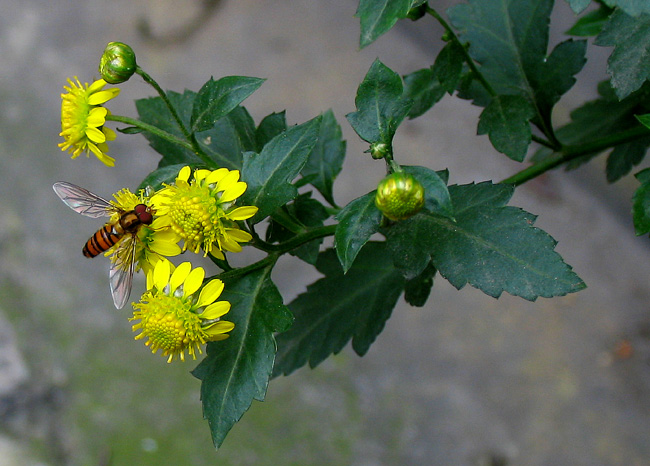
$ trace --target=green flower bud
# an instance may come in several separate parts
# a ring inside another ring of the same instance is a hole
[[[426,2],[421,5],[410,9],[407,14],[407,18],[412,19],[410,20],[415,21],[423,17],[426,13],[427,6],[428,6]]]
[[[118,84],[126,81],[132,76],[136,69],[136,59],[135,54],[131,47],[121,42],[110,42],[106,47],[100,60],[99,71],[104,80],[111,84]]]
[[[379,183],[375,199],[375,204],[385,217],[395,221],[404,220],[414,215],[421,210],[424,205],[424,187],[411,175],[404,172],[394,172],[386,177]]]
[[[381,159],[385,157],[389,152],[390,148],[389,148],[388,144],[382,143],[372,143],[369,150],[373,159]]]

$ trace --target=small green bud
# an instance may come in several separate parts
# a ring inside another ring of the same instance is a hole
[[[408,12],[406,17],[412,20],[413,21],[415,21],[423,17],[426,13],[427,6],[428,6],[426,2],[421,5],[417,7],[411,8]]]
[[[110,84],[118,84],[127,81],[134,73],[136,69],[136,59],[135,54],[131,47],[121,42],[109,42],[104,51],[100,59],[99,70],[102,78]]]
[[[404,220],[414,215],[421,210],[424,205],[424,187],[411,175],[404,172],[394,172],[386,177],[379,183],[375,199],[375,204],[385,217],[395,221]]]
[[[369,150],[373,159],[381,159],[385,157],[389,153],[390,149],[388,144],[382,143],[372,143]]]

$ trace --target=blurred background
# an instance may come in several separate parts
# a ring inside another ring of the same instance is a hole
[[[442,45],[440,28],[431,19],[402,23],[369,47],[359,51],[357,0],[317,2],[310,0],[156,0],[80,1],[0,0],[0,291],[0,465],[427,465],[650,465],[650,308],[650,252],[647,239],[634,237],[629,212],[634,180],[607,186],[599,162],[573,172],[553,172],[520,188],[511,203],[539,215],[538,224],[559,242],[557,250],[589,286],[585,291],[565,297],[528,302],[505,295],[498,301],[469,288],[458,291],[438,277],[427,306],[413,309],[401,301],[368,355],[361,359],[348,348],[314,370],[304,369],[271,382],[265,403],[255,402],[215,453],[206,421],[202,420],[198,381],[189,374],[196,362],[169,364],[133,339],[128,308],[116,312],[109,294],[106,258],[89,261],[80,254],[84,242],[102,224],[75,214],[55,196],[50,186],[59,179],[75,183],[106,197],[123,187],[134,188],[157,164],[158,156],[141,136],[118,135],[109,152],[117,159],[115,169],[84,157],[71,161],[60,149],[60,95],[69,76],[89,83],[98,77],[97,63],[107,41],[124,41],[134,48],[139,64],[167,90],[199,89],[210,76],[245,75],[268,79],[245,104],[255,119],[286,109],[289,124],[301,123],[332,107],[348,142],[348,158],[335,186],[335,197],[341,206],[373,189],[384,173],[383,164],[372,161],[343,116],[353,110],[357,86],[376,57],[402,75],[431,65]],[[400,126],[395,143],[397,161],[451,171],[451,184],[504,178],[522,167],[494,151],[486,137],[475,136],[479,108],[447,96],[425,115]],[[589,46],[589,59],[575,86],[557,106],[556,122],[566,121],[570,110],[595,96],[595,84],[605,78],[607,50]],[[297,260],[285,259],[273,274],[287,304],[318,276]],[[133,100],[154,95],[153,89],[134,76],[109,106],[114,114],[136,116]],[[576,18],[563,1],[557,1],[552,22],[552,47]],[[133,296],[143,292],[143,277],[136,277]],[[429,2],[441,12],[451,2]]]

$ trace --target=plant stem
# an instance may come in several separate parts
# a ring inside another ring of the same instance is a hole
[[[254,263],[244,267],[240,268],[235,268],[212,277],[209,277],[208,280],[214,278],[218,278],[223,280],[232,279],[245,275],[256,270],[273,266],[281,254],[277,253],[271,253],[266,257]]]
[[[283,254],[288,252],[304,244],[316,239],[334,235],[337,225],[335,224],[316,228],[309,230],[302,234],[298,235],[283,243],[276,244],[272,244],[259,240],[254,243],[265,251]]]
[[[175,144],[177,144],[193,152],[194,152],[194,149],[190,143],[181,139],[176,136],[157,127],[143,122],[139,120],[128,117],[111,114],[106,115],[106,121],[113,121],[128,124],[159,137],[167,140]]]
[[[557,155],[552,156],[513,175],[503,180],[501,183],[518,186],[560,165],[589,154],[601,152],[607,149],[623,143],[629,142],[650,136],[650,130],[643,126],[638,126],[627,130],[586,143],[580,144],[563,146],[561,150],[557,152]]]
[[[496,96],[497,94],[489,83],[478,70],[473,60],[470,56],[466,48],[457,36],[451,27],[436,11],[427,4],[426,8],[426,12],[432,16],[441,24],[452,41],[456,42],[462,50],[463,55],[466,63],[475,77],[483,86],[491,96]]]

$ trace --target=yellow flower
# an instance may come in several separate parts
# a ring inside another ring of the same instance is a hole
[[[151,194],[141,189],[138,196],[126,189],[122,189],[112,196],[116,199],[110,202],[123,211],[129,211],[134,209],[136,205],[143,204],[151,208],[155,218],[150,225],[141,225],[138,231],[135,248],[135,257],[136,269],[142,269],[147,275],[163,256],[171,257],[180,254],[181,250],[178,245],[179,237],[170,227],[165,217],[155,217],[156,210],[151,201]],[[118,261],[125,266],[129,266],[129,261],[118,255],[120,242],[104,253],[114,262]],[[111,222],[117,222],[119,214],[114,213]]]
[[[106,141],[114,140],[116,136],[114,131],[105,127],[106,117],[110,112],[101,105],[118,95],[120,91],[118,88],[103,90],[107,82],[102,79],[97,80],[90,85],[86,82],[83,86],[76,76],[75,81],[68,79],[69,86],[63,86],[67,93],[62,94],[61,121],[62,130],[60,134],[65,140],[58,145],[62,150],[71,153],[73,159],[85,152],[87,158],[91,152],[102,162],[108,166],[114,166],[114,159],[106,154],[108,148]]]
[[[198,292],[204,280],[205,272],[202,267],[192,268],[189,262],[182,263],[172,272],[172,264],[166,260],[160,260],[147,278],[149,291],[144,293],[139,303],[133,303],[134,313],[130,321],[139,320],[133,327],[133,331],[142,330],[134,339],[148,338],[144,345],[150,346],[154,354],[159,348],[170,363],[176,355],[184,362],[186,349],[191,358],[196,359],[196,352],[202,353],[201,346],[207,342],[228,339],[228,334],[234,327],[233,323],[220,320],[230,309],[230,303],[226,301],[216,301],[224,289],[224,283],[218,279],[211,280]]]
[[[190,180],[191,168],[187,166],[181,169],[173,185],[167,185],[152,198],[160,215],[168,217],[171,227],[184,241],[183,251],[188,249],[196,253],[203,247],[205,255],[210,254],[219,259],[225,259],[222,251],[239,252],[243,249],[239,243],[249,241],[253,238],[249,233],[240,229],[236,222],[248,219],[257,213],[258,208],[253,206],[234,207],[235,200],[244,193],[247,187],[246,183],[239,181],[239,171],[223,168],[216,170],[196,170]]]

